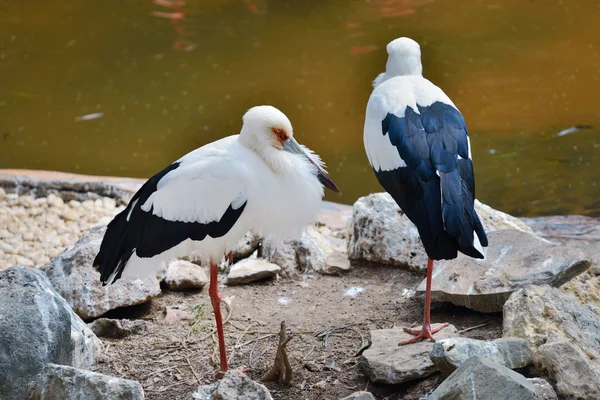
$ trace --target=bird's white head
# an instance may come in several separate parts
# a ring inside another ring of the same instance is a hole
[[[386,48],[388,55],[388,59],[386,65],[386,72],[379,75],[376,79],[373,84],[375,86],[392,77],[406,75],[422,75],[421,52],[419,44],[412,39],[405,37],[401,37],[389,42]]]
[[[316,168],[316,176],[323,185],[334,191],[339,192],[338,188],[328,176],[319,157],[293,139],[293,129],[291,123],[286,115],[275,107],[265,105],[254,107],[248,110],[243,117],[243,125],[239,137],[240,142],[257,153],[275,173],[290,168],[290,163],[286,161],[291,154],[295,157],[299,157],[309,162]]]

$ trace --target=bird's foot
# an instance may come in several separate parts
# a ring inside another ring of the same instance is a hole
[[[399,346],[415,343],[422,340],[429,339],[432,341],[436,341],[434,340],[433,335],[449,325],[448,323],[443,323],[433,329],[432,329],[430,324],[425,324],[419,329],[403,328],[404,331],[410,334],[415,336],[415,337],[402,341]]]

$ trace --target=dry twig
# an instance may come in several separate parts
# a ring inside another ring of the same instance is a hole
[[[292,369],[287,356],[286,347],[287,343],[295,336],[292,331],[288,336],[286,328],[285,321],[282,321],[279,336],[279,343],[278,345],[274,363],[270,370],[265,373],[260,379],[265,382],[277,380],[281,383],[290,384],[293,378],[292,373]]]

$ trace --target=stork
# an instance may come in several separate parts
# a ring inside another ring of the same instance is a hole
[[[364,145],[368,159],[380,184],[392,197],[405,214],[416,226],[428,257],[424,319],[421,329],[403,329],[414,336],[400,344],[413,343],[423,339],[432,339],[434,334],[449,324],[445,323],[431,330],[430,315],[431,285],[434,260],[455,259],[458,251],[474,258],[484,258],[484,249],[488,244],[483,226],[474,208],[475,184],[469,137],[464,117],[447,95],[438,87],[422,76],[421,53],[419,44],[412,39],[403,37],[391,41],[387,46],[388,59],[385,72],[378,75],[372,84],[374,88],[367,105],[364,129]]]
[[[267,238],[281,239],[298,236],[307,225],[315,223],[324,192],[324,186],[336,192],[338,188],[328,176],[319,157],[294,139],[292,125],[284,113],[271,106],[256,106],[247,111],[243,117],[243,125],[239,135],[229,136],[192,151],[149,179],[132,198],[127,207],[110,222],[93,265],[99,269],[101,282],[105,285],[126,276],[156,275],[165,260],[194,254],[210,264],[210,279],[209,292],[214,312],[219,341],[220,367],[218,374],[223,375],[228,369],[217,279],[217,264],[248,231],[252,230]]]

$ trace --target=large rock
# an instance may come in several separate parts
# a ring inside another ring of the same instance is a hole
[[[74,313],[65,300],[60,297],[44,274],[38,270],[20,266],[15,266],[0,272],[0,398],[13,399],[25,398],[25,394],[29,381],[39,374],[47,363],[57,363],[90,369],[101,349],[101,343],[80,318]]]
[[[267,388],[261,384],[257,383],[241,372],[233,370],[229,370],[221,380],[210,385],[200,386],[192,396],[192,399],[199,400],[273,400]]]
[[[521,375],[488,359],[475,356],[465,362],[448,377],[427,399],[432,400],[470,400],[474,399],[481,400],[505,400],[509,399],[528,400],[535,400],[535,388],[533,384]]]
[[[600,276],[592,276],[588,271],[564,285],[560,288],[563,292],[575,295],[580,303],[588,308],[597,315],[600,316]]]
[[[209,282],[209,280],[206,274],[199,265],[185,260],[172,260],[167,265],[165,276],[163,281],[166,287],[171,290],[178,290],[201,289]]]
[[[358,199],[354,204],[352,217],[349,228],[348,256],[351,261],[369,262],[403,267],[424,274],[426,270],[427,256],[422,245],[417,229],[401,210],[388,193],[377,193]],[[502,229],[516,229],[528,232],[533,231],[517,218],[496,210],[476,201],[475,206],[487,233]]]
[[[38,378],[28,388],[28,400],[80,399],[127,400],[144,400],[143,388],[139,382],[105,375],[62,365],[48,364]]]
[[[423,378],[435,373],[437,369],[431,360],[429,354],[434,346],[432,341],[422,341],[404,346],[399,346],[399,342],[414,337],[400,329],[382,329],[370,331],[372,343],[371,347],[362,353],[361,363],[371,381],[380,383],[397,384]],[[434,335],[437,340],[458,336],[457,330],[452,324]]]
[[[547,284],[558,287],[589,268],[590,262],[582,252],[555,245],[526,232],[511,229],[490,232],[488,236],[490,245],[485,259],[479,260],[460,254],[456,259],[443,261],[436,263],[432,285],[432,301],[448,302],[482,312],[499,312],[511,293],[525,285],[532,284]],[[425,293],[425,279],[417,289],[417,296]]]
[[[329,228],[323,226],[320,230],[314,227],[310,227],[296,240],[287,240],[277,244],[265,241],[258,255],[282,267],[282,276],[293,277],[299,273],[316,272],[328,275],[337,275],[346,272],[350,269],[350,261],[348,260],[345,240],[332,235]],[[321,234],[323,230],[327,235]]]
[[[115,308],[135,305],[143,303],[159,295],[161,291],[159,282],[155,277],[133,278],[124,278],[111,285],[102,286],[99,272],[93,268],[93,261],[99,250],[106,227],[94,229],[87,235],[82,238],[71,248],[62,253],[41,269],[45,272],[55,288],[81,318],[86,319],[98,317]]]
[[[453,338],[438,340],[434,343],[430,358],[436,366],[443,374],[448,375],[461,365],[465,361],[472,357],[477,356],[491,360],[510,369],[524,368],[531,361],[531,353],[529,343],[526,339],[505,337],[490,341],[486,341],[467,338]]]
[[[227,277],[226,284],[231,286],[249,283],[256,281],[274,277],[279,273],[281,269],[279,266],[259,258],[247,258],[233,264]]]
[[[546,285],[544,286],[529,286],[514,292],[504,306],[503,335],[524,338],[530,342],[532,349],[532,366],[544,373],[556,382],[557,393],[564,398],[600,398],[600,320],[599,316],[580,303],[576,297]]]

